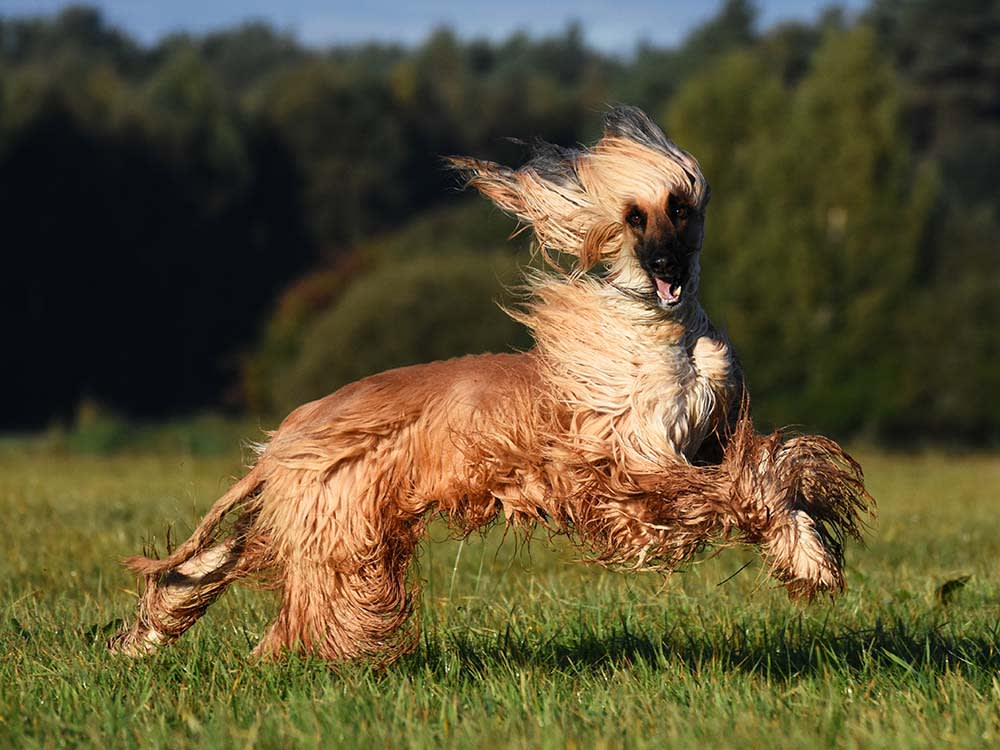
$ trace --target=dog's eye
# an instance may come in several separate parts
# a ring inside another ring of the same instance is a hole
[[[646,220],[644,213],[637,207],[633,207],[626,216],[626,221],[629,226],[635,229],[639,229],[640,230],[644,228]]]
[[[675,202],[671,200],[668,206],[668,211],[671,221],[675,224],[686,219],[688,216],[689,210],[687,206]]]

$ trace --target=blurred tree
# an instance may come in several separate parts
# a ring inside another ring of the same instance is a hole
[[[749,45],[756,39],[755,28],[757,16],[757,10],[749,0],[725,0],[716,16],[692,31],[685,39],[681,50],[692,54],[718,54]]]
[[[408,207],[409,187],[401,178],[404,156],[402,128],[387,82],[376,77],[350,75],[337,64],[329,62],[309,62],[278,75],[267,83],[259,99],[259,116],[285,138],[304,173],[306,210],[313,236],[328,258],[357,243],[368,234],[396,223]]]
[[[279,299],[264,329],[260,344],[245,361],[242,372],[242,386],[246,402],[256,413],[272,415],[283,406],[289,408],[290,404],[280,402],[277,393],[289,372],[300,359],[316,356],[305,351],[307,335],[317,319],[328,314],[341,300],[343,293],[363,274],[380,269],[409,268],[413,261],[421,258],[426,268],[432,263],[449,264],[452,260],[473,256],[486,260],[481,267],[482,279],[487,282],[498,277],[495,265],[499,263],[501,281],[508,283],[515,279],[511,270],[513,259],[529,265],[528,235],[522,234],[512,240],[505,240],[515,226],[513,221],[476,196],[457,204],[425,212],[400,229],[376,237],[365,243],[356,251],[343,256],[334,264],[316,269],[289,286]],[[311,344],[327,347],[326,342],[312,337]],[[483,343],[470,340],[468,346],[482,349]],[[495,317],[493,307],[488,307],[490,318]],[[378,346],[377,341],[366,346]],[[496,298],[496,290],[489,293]],[[511,261],[501,259],[506,255]]]
[[[307,55],[290,33],[279,33],[264,22],[251,22],[240,25],[234,29],[211,33],[201,41],[200,51],[207,64],[215,70],[230,90],[242,92],[277,72],[303,60]]]
[[[0,19],[0,63],[11,65],[39,64],[46,66],[68,67],[74,66],[109,65],[120,74],[142,74],[148,71],[147,56],[135,41],[119,30],[108,25],[98,9],[84,5],[69,5],[51,19],[42,16],[23,18]]]
[[[794,85],[808,72],[812,63],[812,58],[824,37],[831,32],[845,31],[848,27],[842,10],[835,6],[823,13],[817,23],[813,24],[794,22],[783,22],[759,37],[756,51],[766,63],[769,70],[779,73],[785,85]]]
[[[1000,4],[993,0],[959,0],[949,3],[944,13],[941,4],[927,0],[876,0],[871,12],[872,21],[880,33],[880,38],[895,61],[904,81],[910,132],[917,147],[934,155],[941,163],[946,181],[954,190],[953,199],[962,203],[977,202],[985,196],[996,205],[1000,190],[995,177],[1000,171]]]
[[[1000,231],[1000,113],[1000,4],[992,0],[962,0],[943,6],[924,0],[877,0],[869,16],[901,75],[907,119],[906,135],[917,152],[933,158],[939,166],[942,184],[930,241],[925,246],[916,287],[920,303],[911,320],[911,352],[915,365],[909,388],[919,394],[920,408],[897,415],[902,431],[930,427],[942,435],[979,439],[1000,434],[1000,407],[982,395],[1000,390],[998,337],[992,332],[1000,329],[1000,256],[995,239]]]
[[[157,415],[220,402],[236,371],[238,350],[250,340],[277,286],[303,269],[311,247],[301,231],[298,180],[293,163],[270,131],[240,119],[214,99],[212,86],[198,81],[190,64],[179,74],[169,66],[150,84],[152,109],[113,100],[130,96],[122,86],[109,88],[112,106],[123,115],[106,123],[99,108],[74,106],[81,93],[31,74],[12,83],[16,101],[31,102],[8,127],[0,157],[0,211],[7,269],[2,296],[8,318],[20,321],[7,338],[8,353],[19,366],[6,374],[3,410],[6,425],[40,425],[55,415],[70,418],[81,398],[89,397],[133,415]]]
[[[995,442],[1000,434],[1000,402],[992,395],[1000,391],[1000,282],[1000,257],[995,240],[1000,231],[993,208],[981,205],[957,215],[953,213],[936,226],[931,236],[934,245],[947,244],[949,260],[931,273],[922,273],[916,281],[914,298],[902,317],[905,334],[899,354],[909,366],[893,386],[911,396],[903,408],[890,415],[896,434],[926,436],[950,442],[964,441]]]
[[[774,425],[808,418],[840,432],[884,429],[892,413],[914,394],[901,393],[895,384],[906,365],[898,359],[900,322],[930,219],[933,179],[911,161],[905,142],[900,139],[901,108],[896,79],[878,52],[875,35],[865,27],[828,34],[807,76],[792,90],[783,89],[778,73],[747,54],[724,61],[678,96],[669,114],[678,135],[704,157],[709,179],[715,181],[717,167],[721,189],[713,206],[705,262],[708,305],[720,312],[745,360],[759,415]]]
[[[863,26],[848,32],[831,32],[817,53],[814,68],[797,89],[782,157],[768,162],[765,185],[785,179],[800,207],[786,247],[794,289],[786,303],[785,338],[802,369],[803,385],[799,406],[804,414],[825,414],[830,425],[844,431],[863,429],[876,433],[884,431],[893,413],[912,404],[913,395],[897,387],[905,364],[895,352],[923,244],[933,219],[934,181],[932,173],[913,161],[902,133],[902,111],[898,80],[880,52],[875,34]],[[790,213],[796,209],[795,198],[787,203]]]
[[[344,291],[368,266],[367,260],[357,253],[342,255],[334,265],[316,270],[297,280],[284,290],[265,326],[261,340],[253,352],[244,359],[241,370],[242,401],[253,413],[272,415],[281,409],[275,393],[279,382],[302,353],[303,336],[315,319],[333,306]]]
[[[644,42],[638,44],[636,58],[622,87],[625,100],[649,110],[658,109],[691,76],[734,50],[750,46],[756,39],[756,8],[747,0],[725,0],[716,15],[693,30],[677,49],[661,49]]]
[[[178,48],[172,57],[163,63],[145,87],[146,100],[142,115],[147,128],[176,150],[172,160],[182,163],[187,158],[205,172],[207,186],[222,174],[244,183],[249,169],[241,131],[243,118],[234,99],[229,96],[215,72],[193,48]],[[231,190],[215,191],[218,196],[229,195]],[[204,197],[213,203],[209,194]]]

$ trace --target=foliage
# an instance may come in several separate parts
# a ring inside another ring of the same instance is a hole
[[[271,317],[266,324],[261,341],[253,353],[246,358],[241,368],[241,397],[250,409],[256,414],[273,414],[279,409],[274,396],[275,385],[290,365],[301,353],[304,332],[317,316],[327,309],[366,266],[365,260],[358,253],[342,257],[338,263],[312,272],[294,282],[282,293]]]
[[[305,180],[305,207],[312,232],[323,245],[335,248],[350,246],[381,227],[388,217],[399,215],[405,209],[406,187],[401,172],[405,157],[402,122],[392,114],[395,108],[387,81],[370,75],[352,75],[337,65],[324,61],[310,61],[274,78],[262,91],[262,115],[286,140],[297,163],[303,164]]]
[[[914,368],[901,378],[921,408],[897,415],[901,430],[916,431],[932,428],[937,434],[962,434],[981,440],[996,436],[1000,406],[995,399],[982,397],[1000,390],[1000,340],[992,333],[1000,328],[1000,258],[996,241],[1000,228],[1000,118],[1000,5],[989,0],[964,0],[949,5],[947,14],[929,0],[878,0],[869,15],[883,45],[899,71],[909,120],[907,130],[914,147],[933,158],[941,177],[940,199],[935,208],[935,221],[923,249],[915,291],[914,315],[907,330],[907,348]]]
[[[526,146],[505,139],[541,137],[565,145],[592,141],[607,102],[638,103],[670,126],[672,136],[700,159],[714,188],[704,265],[706,303],[742,353],[762,422],[809,424],[841,435],[862,433],[881,439],[1000,440],[1000,407],[982,395],[1000,390],[995,330],[1000,329],[1000,273],[994,238],[1000,233],[1000,113],[998,9],[988,0],[953,2],[945,12],[931,0],[878,0],[857,19],[833,8],[816,21],[759,30],[751,2],[730,0],[674,49],[641,44],[629,59],[595,53],[576,24],[553,37],[466,41],[442,28],[414,48],[382,44],[314,50],[259,22],[205,35],[174,34],[145,47],[111,25],[95,10],[79,6],[50,17],[0,17],[0,233],[8,262],[1,297],[6,318],[20,321],[5,341],[10,361],[1,405],[4,428],[71,422],[80,402],[91,398],[126,417],[160,417],[207,408],[275,409],[274,391],[293,361],[310,356],[351,360],[351,351],[311,355],[302,349],[307,329],[365,277],[425,255],[480,259],[500,246],[511,225],[486,209],[455,208],[455,177],[442,167],[441,155],[468,153],[509,163],[523,159]],[[448,334],[477,350],[499,344]]]
[[[203,413],[191,418],[167,420],[153,424],[142,424],[126,419],[109,411],[92,401],[86,400],[81,403],[73,425],[67,427],[56,425],[31,439],[23,439],[25,449],[39,455],[93,455],[97,456],[162,454],[177,453],[199,457],[231,454],[245,436],[255,434],[259,438],[265,434],[256,420],[247,419],[238,420],[218,414]]]
[[[865,27],[828,33],[806,76],[789,86],[764,56],[751,52],[738,53],[689,83],[674,99],[667,117],[676,136],[698,154],[715,189],[706,259],[706,302],[726,325],[741,354],[764,423],[781,425],[803,420],[843,433],[862,430],[884,435],[888,419],[914,405],[898,387],[898,377],[905,364],[890,342],[901,340],[917,262],[932,219],[934,181],[929,171],[916,164],[898,133],[902,113],[893,72],[879,56],[874,34]]]
[[[42,425],[54,418],[69,420],[81,398],[92,398],[128,415],[166,415],[212,398],[220,402],[238,364],[231,342],[252,338],[270,301],[269,291],[302,271],[312,246],[300,225],[296,166],[274,132],[244,116],[225,98],[211,71],[186,52],[163,66],[141,89],[133,90],[104,68],[83,75],[91,85],[80,88],[32,68],[13,73],[5,82],[5,99],[15,106],[3,112],[5,141],[0,151],[0,202],[6,266],[2,299],[13,326],[5,343],[13,366],[5,370],[4,420],[8,426]]]
[[[527,238],[523,235],[509,243],[502,238],[512,230],[513,223],[486,202],[474,199],[426,212],[397,231],[375,237],[353,252],[300,278],[283,292],[265,328],[261,341],[242,366],[243,399],[256,414],[275,414],[296,405],[292,403],[279,404],[275,392],[295,361],[303,355],[304,339],[314,320],[337,304],[345,289],[364,273],[378,267],[398,267],[418,258],[444,266],[457,257],[462,263],[472,248],[482,258],[491,258],[520,249],[520,256],[527,259]],[[508,341],[493,337],[485,344],[466,337],[469,347],[491,346],[504,350],[517,343],[526,344],[521,334]],[[317,340],[314,344],[324,350],[311,356],[339,358],[345,356],[343,351],[330,351],[331,341]],[[486,292],[494,299],[499,291],[489,286],[489,273],[494,271],[488,263],[480,266],[483,277],[478,281],[487,283]],[[513,283],[514,273],[505,267],[506,283]],[[449,289],[445,293],[465,296],[465,289]],[[500,331],[517,330],[501,324]],[[489,318],[495,318],[494,309],[489,307]]]

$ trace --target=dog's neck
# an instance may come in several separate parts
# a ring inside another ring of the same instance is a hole
[[[594,415],[593,440],[617,440],[638,460],[660,464],[667,458],[692,458],[708,433],[718,425],[734,390],[735,368],[728,344],[716,331],[696,299],[687,300],[675,310],[662,311],[593,277],[568,278],[551,276],[533,281],[533,298],[517,317],[533,331],[543,377],[560,402],[582,415]]]

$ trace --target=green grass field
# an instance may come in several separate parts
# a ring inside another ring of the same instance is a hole
[[[671,577],[620,574],[574,563],[572,549],[539,536],[529,547],[502,540],[502,529],[460,543],[439,526],[420,554],[423,636],[419,650],[383,673],[355,664],[335,674],[318,662],[296,658],[281,664],[254,664],[247,656],[274,609],[272,594],[236,589],[226,594],[178,644],[144,661],[107,655],[102,642],[116,621],[133,613],[136,582],[115,561],[163,533],[170,520],[180,538],[240,469],[239,457],[199,458],[184,454],[100,457],[34,450],[13,442],[0,449],[0,513],[4,526],[0,568],[0,748],[99,747],[228,748],[260,747],[713,748],[797,747],[882,748],[996,747],[1000,741],[1000,456],[860,454],[881,512],[866,548],[849,548],[849,592],[834,603],[794,606],[765,579],[752,550],[730,550]],[[968,575],[965,586],[942,586]]]

